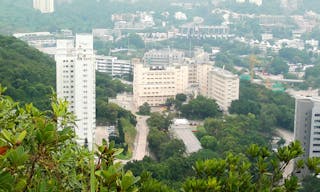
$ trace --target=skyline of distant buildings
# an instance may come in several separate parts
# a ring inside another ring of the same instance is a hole
[[[33,8],[40,11],[42,13],[53,13],[54,11],[54,0],[33,0]]]

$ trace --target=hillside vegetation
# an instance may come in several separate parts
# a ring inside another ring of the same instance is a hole
[[[7,94],[16,100],[22,103],[26,103],[33,102],[38,107],[42,109],[47,109],[49,105],[48,95],[52,93],[51,88],[55,88],[55,63],[53,59],[35,49],[30,47],[25,43],[13,37],[0,36],[0,82],[2,85],[7,87]]]

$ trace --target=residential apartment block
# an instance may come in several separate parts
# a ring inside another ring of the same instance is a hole
[[[72,39],[57,40],[57,49],[55,57],[56,63],[57,94],[58,98],[66,99],[69,103],[69,110],[75,114],[77,120],[76,121],[75,131],[77,136],[77,140],[80,145],[84,145],[87,141],[89,149],[91,149],[94,137],[95,129],[95,114],[96,110],[95,91],[95,63],[93,49],[93,38],[91,34],[76,34],[75,41]]]
[[[54,12],[54,0],[33,0],[33,8],[41,11],[41,13],[50,13]]]
[[[100,72],[106,73],[111,75],[113,77],[120,77],[126,75],[131,74],[133,69],[133,65],[132,65],[130,60],[120,60],[116,57],[110,56],[96,55],[95,59],[96,65],[97,70]]]
[[[174,98],[176,94],[181,93],[185,93],[187,89],[188,85],[188,65],[182,65],[158,66],[152,66],[143,64],[140,60],[136,59],[132,61],[134,66],[134,74],[133,87],[134,102],[137,107],[141,105],[146,102],[152,106],[158,106],[165,103],[168,98]]]
[[[320,97],[302,97],[296,99],[295,110],[295,119],[294,132],[295,140],[299,140],[305,152],[304,159],[311,157],[320,157]]]
[[[208,79],[208,84],[207,91],[208,89],[207,97],[214,99],[223,111],[228,111],[228,109],[231,105],[232,101],[240,99],[239,98],[239,77],[236,75],[224,69],[220,68],[214,68],[209,72]]]

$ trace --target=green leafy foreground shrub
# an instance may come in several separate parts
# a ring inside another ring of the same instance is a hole
[[[152,178],[150,173],[143,172],[138,176],[134,176],[130,170],[124,171],[122,163],[115,163],[116,157],[123,150],[114,148],[114,142],[108,145],[106,141],[93,152],[76,144],[74,132],[74,116],[67,110],[68,106],[67,102],[58,100],[54,97],[51,102],[51,109],[47,111],[40,111],[31,104],[22,107],[10,98],[2,94],[6,90],[0,86],[0,192],[23,191],[57,192],[55,191],[72,192],[77,191],[106,192],[113,191],[122,192],[149,191],[160,192],[175,191],[164,184]],[[292,160],[300,156],[303,152],[299,143],[295,142],[290,145],[279,149],[277,153],[271,152],[267,149],[256,145],[249,147],[246,154],[240,154],[236,155],[230,154],[224,159],[211,159],[197,162],[193,167],[194,175],[185,179],[179,190],[188,192],[215,191],[274,191],[293,192],[299,189],[298,179],[294,175],[283,179],[283,171]],[[318,159],[312,158],[306,164],[316,176],[320,172]],[[297,167],[302,167],[304,163],[297,160]]]
[[[103,146],[98,146],[95,155],[83,147],[78,146],[75,141],[75,137],[73,128],[75,117],[67,111],[68,104],[64,101],[53,98],[51,104],[52,109],[47,111],[40,111],[31,104],[21,107],[10,98],[2,95],[5,89],[0,87],[0,191],[137,191],[137,187],[134,185],[139,179],[139,177],[134,177],[130,171],[124,172],[120,163],[114,163],[115,156],[121,153],[122,149],[115,149],[113,142],[108,146],[104,140]]]

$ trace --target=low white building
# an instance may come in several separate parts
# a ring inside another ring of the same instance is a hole
[[[126,75],[132,74],[133,67],[130,60],[119,60],[117,57],[100,55],[96,55],[95,60],[96,65],[96,69],[100,72],[107,73],[109,74],[113,77],[120,77]]]

